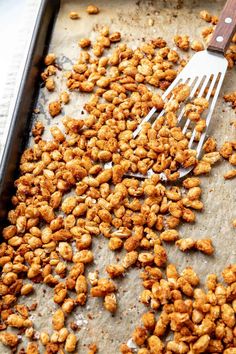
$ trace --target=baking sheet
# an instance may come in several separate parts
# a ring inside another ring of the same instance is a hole
[[[172,1],[130,0],[96,1],[96,5],[101,9],[100,13],[95,16],[89,16],[85,10],[89,2],[63,0],[55,27],[49,51],[56,54],[60,66],[65,70],[69,70],[78,57],[80,50],[78,46],[78,40],[86,36],[93,40],[97,35],[96,30],[103,25],[108,25],[112,31],[120,31],[123,39],[132,49],[144,42],[162,35],[172,47],[172,37],[176,34],[189,34],[191,39],[201,39],[201,29],[208,24],[198,18],[199,10],[206,9],[217,15],[223,7],[225,1]],[[191,237],[195,239],[208,237],[212,239],[216,250],[214,256],[210,257],[197,252],[184,254],[173,245],[167,246],[169,262],[175,263],[180,271],[187,265],[191,265],[203,281],[209,272],[215,272],[219,274],[226,264],[235,262],[236,246],[236,230],[232,228],[232,220],[236,218],[235,199],[236,180],[224,181],[223,174],[232,167],[224,161],[213,168],[209,176],[201,177],[203,190],[202,198],[205,208],[204,212],[197,214],[197,222],[192,225],[181,225],[180,232],[183,237]],[[114,281],[118,284],[118,310],[114,316],[104,310],[101,299],[89,298],[85,307],[77,307],[72,315],[67,318],[67,328],[70,322],[76,322],[79,326],[77,333],[79,340],[77,353],[87,353],[85,347],[90,343],[96,343],[101,354],[114,354],[119,353],[119,345],[123,342],[127,342],[135,326],[139,325],[141,315],[147,309],[137,301],[142,290],[138,269],[131,269],[124,279]],[[58,94],[66,88],[65,84],[66,80],[60,73],[56,81],[57,90],[49,94],[45,88],[41,89],[37,106],[41,113],[33,117],[44,122],[46,127],[45,138],[50,136],[49,127],[57,124],[61,126],[60,119],[65,114],[77,118],[82,117],[83,105],[89,97],[85,94],[71,93],[71,102],[63,107],[62,115],[52,119],[45,108],[49,102],[58,98]],[[225,141],[236,137],[235,129],[230,123],[235,117],[235,112],[221,99],[224,93],[235,90],[236,74],[234,69],[227,73],[217,106],[213,116],[209,134],[216,138],[219,146]],[[39,284],[34,295],[20,299],[19,303],[30,305],[34,303],[38,304],[37,308],[32,314],[36,335],[42,331],[52,333],[51,322],[52,313],[58,308],[52,299],[54,290],[45,285]],[[88,271],[98,269],[100,276],[105,276],[105,266],[109,263],[116,262],[116,255],[107,248],[107,240],[102,237],[98,237],[93,240],[93,249],[95,256],[94,264],[88,267]],[[68,17],[69,11],[78,11],[81,19],[73,21]],[[4,348],[0,345],[0,353],[11,353]],[[153,26],[149,25],[149,19],[153,19]],[[41,346],[40,353],[44,352]],[[186,57],[191,54],[187,52]]]

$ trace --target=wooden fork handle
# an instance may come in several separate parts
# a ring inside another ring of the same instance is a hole
[[[236,30],[236,0],[228,0],[225,5],[220,15],[219,21],[216,27],[209,44],[207,49],[210,51],[218,52],[219,53],[224,54],[229,45],[232,38]]]

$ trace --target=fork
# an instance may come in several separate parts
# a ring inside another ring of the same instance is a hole
[[[236,29],[236,0],[228,0],[225,5],[222,11],[217,25],[208,46],[206,50],[196,53],[164,93],[162,97],[165,102],[173,90],[180,84],[187,84],[190,88],[189,100],[195,97],[205,97],[209,102],[206,118],[206,127],[197,144],[195,140],[196,131],[194,129],[190,138],[188,148],[191,149],[195,147],[197,159],[200,155],[216,102],[227,70],[228,62],[224,54]],[[149,123],[154,124],[156,119],[165,114],[165,108],[156,117],[156,109],[154,106],[133,133],[135,139],[140,132],[144,123]],[[190,125],[190,119],[183,122],[184,112],[184,106],[178,116],[178,124],[183,126],[182,131],[185,135]],[[130,172],[126,173],[127,176],[141,178],[149,178],[154,172],[150,168],[145,176],[140,173],[134,173]],[[193,166],[186,168],[179,167],[179,178],[186,176],[193,168]],[[166,174],[161,173],[160,177],[163,181],[167,180]],[[111,162],[104,165],[105,168],[113,167]],[[208,93],[205,94],[206,88]],[[169,100],[173,99],[173,95]]]

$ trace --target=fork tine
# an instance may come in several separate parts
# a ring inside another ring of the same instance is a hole
[[[206,97],[207,100],[209,100],[211,93],[214,87],[218,77],[218,75],[214,75],[210,84]],[[196,133],[195,128],[192,134],[191,138],[189,142],[189,148],[191,148],[192,144],[193,144]],[[203,91],[202,96],[204,92],[205,91]],[[202,137],[204,134],[203,132]],[[200,139],[201,141],[201,138]]]
[[[212,75],[208,76],[206,76],[206,79],[203,84],[200,90],[198,95],[196,96],[198,97],[202,97],[204,93],[208,83],[209,83],[210,78],[211,80]]]
[[[202,77],[199,77],[195,83],[190,93],[189,98],[191,99],[194,95],[202,80]],[[183,108],[185,107],[183,107],[178,117],[178,122],[179,124],[184,114],[185,109]],[[191,86],[194,82],[197,79],[195,78],[189,81],[192,83],[188,86]]]
[[[205,79],[201,87],[198,95],[197,96],[197,97],[201,97],[203,94],[207,86],[207,85],[209,82],[211,76],[205,76]],[[191,119],[187,119],[187,120],[183,129],[184,130],[182,130],[184,134],[185,134],[191,121],[189,120]],[[194,95],[197,90],[198,89],[196,89],[194,93]],[[191,98],[193,98],[192,96]]]
[[[211,96],[212,91],[214,88],[216,82],[218,78],[219,74],[214,76],[213,77],[213,78],[207,93],[206,96],[206,98],[208,101]]]
[[[214,89],[216,83],[216,90],[214,96],[210,105],[206,119],[206,126],[205,131],[201,136],[196,149],[197,153],[197,158],[199,155],[201,150],[206,134],[207,127],[209,126],[210,120],[216,103],[222,84],[224,79],[224,75],[221,74],[223,73],[219,73],[219,74],[214,76],[214,80],[212,80],[212,81],[207,94],[206,97],[206,98],[208,101],[210,97],[213,89]],[[196,132],[195,129],[194,131],[191,138],[189,144],[190,149],[193,143]],[[218,84],[217,81],[218,77],[219,79]],[[220,74],[220,78],[219,76]]]

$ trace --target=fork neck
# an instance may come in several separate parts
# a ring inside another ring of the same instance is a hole
[[[207,50],[215,52],[222,54],[224,54],[227,49],[234,34],[236,30],[236,0],[228,0],[225,5],[222,11],[220,16],[219,21],[216,27],[209,44]]]

